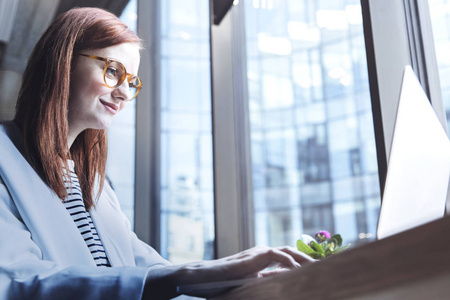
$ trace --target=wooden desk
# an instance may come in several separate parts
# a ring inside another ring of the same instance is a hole
[[[267,278],[233,290],[227,293],[214,298],[214,300],[243,299],[273,300],[278,299],[313,299],[317,300],[328,299],[429,299],[450,299],[450,216],[382,240],[374,242],[349,250],[337,255],[294,271],[280,274],[271,278]]]

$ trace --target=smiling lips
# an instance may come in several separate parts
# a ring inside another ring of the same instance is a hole
[[[102,100],[100,100],[100,101],[108,111],[114,115],[116,114],[119,108],[118,106],[112,103],[107,102]]]

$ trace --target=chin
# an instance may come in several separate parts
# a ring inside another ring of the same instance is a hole
[[[105,130],[109,129],[109,128],[111,124],[112,120],[102,120],[100,121],[96,124],[97,125],[90,127],[93,129],[101,130]]]

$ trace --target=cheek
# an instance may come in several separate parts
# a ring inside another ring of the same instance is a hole
[[[88,100],[83,98],[90,98],[91,101],[93,97],[97,97],[108,92],[108,88],[104,84],[102,75],[99,70],[95,69],[85,68],[84,70],[80,70],[80,68],[76,68],[72,74],[71,79],[71,85],[70,89],[71,97],[81,100],[82,98],[84,101]]]
[[[124,109],[125,109],[125,108],[127,105],[129,101],[121,101],[120,104],[120,111]]]
[[[108,93],[110,89],[101,82],[90,80],[85,80],[77,83],[71,91],[71,96],[77,100],[77,102],[92,103],[94,100],[99,98],[99,97]]]
[[[69,104],[69,117],[73,117],[80,118],[86,117],[92,113],[95,108],[97,102],[99,102],[95,100],[98,99],[100,95],[99,94],[102,90],[101,85],[96,85],[91,83],[80,85],[74,85],[70,95]]]

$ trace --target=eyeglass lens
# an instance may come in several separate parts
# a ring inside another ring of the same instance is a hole
[[[104,79],[106,84],[111,87],[115,87],[120,86],[127,77],[125,67],[120,63],[115,61],[111,61],[105,66],[104,75]],[[135,76],[130,76],[129,81],[129,86],[130,94],[134,97],[137,95],[140,83],[139,77]]]

